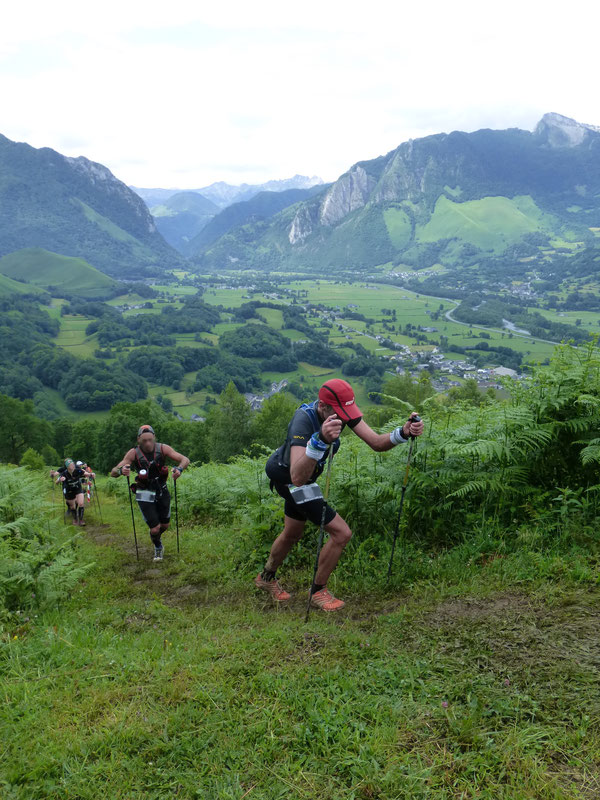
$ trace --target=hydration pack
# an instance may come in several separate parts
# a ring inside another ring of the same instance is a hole
[[[168,468],[165,463],[162,453],[162,447],[161,443],[156,443],[151,457],[145,454],[138,445],[135,449],[135,466],[138,473],[136,481],[141,484],[154,485],[158,484],[162,485],[166,484],[169,472]],[[145,470],[147,474],[140,478],[140,472]]]

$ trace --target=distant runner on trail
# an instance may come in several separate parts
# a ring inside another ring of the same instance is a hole
[[[82,481],[86,479],[95,477],[93,473],[85,468],[78,467],[73,459],[67,458],[64,463],[64,467],[57,470],[51,470],[50,475],[56,478],[55,483],[62,483],[63,487],[63,493],[69,512],[73,517],[73,525],[86,526],[83,519],[84,511],[84,497]]]
[[[276,572],[292,548],[302,537],[307,519],[320,527],[324,500],[315,482],[324,469],[331,445],[335,454],[340,446],[339,435],[346,425],[374,450],[379,452],[388,450],[414,436],[421,436],[424,426],[423,422],[407,422],[390,433],[377,434],[362,418],[362,414],[356,404],[353,390],[348,382],[338,379],[331,379],[322,386],[314,403],[300,405],[289,425],[285,443],[267,460],[266,471],[272,486],[284,500],[284,529],[274,542],[263,570],[255,579],[255,585],[270,594],[276,602],[285,602],[292,596],[283,589],[276,577]],[[311,604],[326,611],[336,611],[345,605],[344,601],[335,598],[327,589],[327,582],[352,534],[348,524],[326,503],[325,531],[330,535],[320,554],[315,582],[311,588]]]
[[[110,477],[129,476],[132,466],[136,473],[136,482],[132,484],[141,513],[149,529],[150,536],[154,545],[154,561],[163,561],[164,549],[161,538],[163,532],[168,529],[170,521],[170,495],[166,485],[169,471],[164,459],[180,462],[172,470],[173,479],[177,480],[190,461],[187,457],[178,453],[169,445],[156,442],[154,430],[150,425],[142,425],[138,431],[137,446],[129,450],[124,457],[110,472]]]

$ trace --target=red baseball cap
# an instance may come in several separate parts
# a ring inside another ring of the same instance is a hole
[[[153,427],[149,425],[143,425],[139,428],[138,433],[138,437],[142,436],[143,434],[148,433],[154,434],[155,433]]]
[[[356,404],[355,399],[354,392],[350,384],[343,380],[339,379],[332,379],[323,384],[319,391],[318,398],[324,403],[331,406],[338,415],[344,420],[352,420],[361,417],[362,413]]]

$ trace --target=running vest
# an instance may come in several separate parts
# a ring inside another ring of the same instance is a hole
[[[60,475],[64,476],[65,480],[63,483],[63,493],[78,493],[82,492],[82,480],[84,477],[84,473],[81,469],[76,468],[71,475],[67,467],[58,470]]]
[[[166,484],[168,473],[168,468],[165,463],[162,453],[162,447],[161,443],[155,443],[154,451],[151,456],[145,454],[138,445],[135,449],[135,460],[134,465],[138,473],[143,469],[147,470],[148,476],[146,480],[148,484],[158,484],[162,485]],[[142,484],[140,481],[140,488]]]

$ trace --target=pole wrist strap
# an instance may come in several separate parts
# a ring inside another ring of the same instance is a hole
[[[406,443],[409,437],[404,436],[403,427],[398,427],[392,431],[389,435],[390,441],[395,446],[401,443]]]

